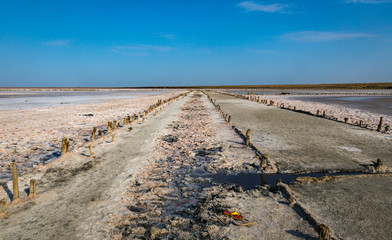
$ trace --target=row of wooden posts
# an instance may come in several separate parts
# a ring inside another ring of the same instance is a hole
[[[264,153],[258,149],[255,145],[251,143],[250,138],[251,129],[247,129],[246,133],[244,135],[241,130],[236,127],[231,121],[231,116],[226,113],[222,110],[220,105],[216,103],[216,99],[214,99],[207,94],[205,93],[207,96],[209,100],[218,110],[221,114],[225,120],[234,130],[240,137],[244,138],[245,142],[247,146],[251,147],[252,150],[254,150],[257,156],[260,160],[260,168],[264,170],[268,167],[268,161],[270,166],[271,165],[273,164],[269,161],[268,154]]]
[[[274,100],[269,100],[269,104],[267,99],[263,99],[259,96],[250,95],[238,94],[223,92],[218,92],[221,94],[229,95],[238,98],[246,99],[247,100],[260,103],[265,104],[269,106],[274,106],[275,104]],[[322,117],[330,120],[339,121],[336,117],[332,116],[328,116],[326,115],[326,111],[322,111],[318,110],[317,109],[316,114],[314,114],[308,111],[301,110],[297,110],[296,106],[292,106],[288,105],[286,108],[284,103],[276,103],[276,107],[289,110],[302,112],[305,113],[319,117]],[[384,128],[383,123],[384,118],[380,117],[378,126],[377,126],[376,130],[379,132],[386,132],[386,133],[390,131],[390,128],[387,124]],[[362,128],[366,128],[369,126],[365,124],[363,120],[360,120],[359,123],[352,125],[356,125]],[[345,123],[349,124],[348,120],[350,119],[346,117],[345,119],[344,117],[344,123]]]
[[[144,120],[147,114],[155,110],[155,115],[158,115],[158,107],[160,111],[164,108],[164,104],[167,104],[171,102],[187,95],[189,93],[183,93],[171,98],[164,100],[160,100],[155,104],[152,105],[146,110],[142,113],[140,111],[138,115],[134,114],[131,116],[126,116],[123,120],[123,126],[129,124],[133,121],[142,119],[142,123],[144,123]],[[13,191],[12,203],[16,203],[20,201],[19,192],[18,178],[17,167],[16,163],[11,163],[10,168],[12,173]],[[62,138],[61,156],[63,156],[69,152],[70,142],[69,138]],[[36,180],[31,178],[30,183],[29,194],[29,198],[34,198],[36,195]],[[104,133],[96,127],[93,127],[92,134],[91,132],[90,142],[94,141],[97,137],[102,137]],[[4,217],[6,212],[7,202],[6,198],[5,199],[0,200],[0,217]],[[115,120],[108,123],[107,132],[112,132],[121,125]],[[89,147],[91,157],[94,157],[94,154],[91,143],[88,147]],[[112,134],[112,141],[114,141],[114,134]],[[132,126],[128,129],[132,132]]]
[[[128,115],[123,118],[123,122],[122,127],[129,124],[134,121],[140,120],[143,125],[145,122],[145,117],[151,112],[155,111],[155,115],[158,115],[158,107],[160,112],[164,106],[164,105],[187,95],[189,93],[183,93],[165,100],[158,100],[157,103],[149,106],[148,109],[138,113],[139,114]],[[70,151],[70,142],[69,138],[64,137],[62,140],[61,153],[62,157]],[[98,129],[97,127],[93,127],[90,138],[90,142],[93,142],[96,138],[100,138],[104,136],[104,130]],[[107,128],[106,133],[113,132],[117,128],[121,127],[120,122],[121,121],[115,120],[107,122]],[[89,145],[90,155],[94,155],[91,144]],[[112,134],[112,141],[114,141],[115,134]],[[133,127],[130,127],[129,130],[132,131]]]

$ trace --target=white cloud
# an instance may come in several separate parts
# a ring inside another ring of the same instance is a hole
[[[63,40],[62,39],[58,40],[50,41],[42,42],[42,44],[50,46],[64,46],[68,45],[71,41],[72,40]]]
[[[150,45],[142,44],[137,44],[133,45],[123,46],[118,46],[113,48],[112,51],[115,52],[132,55],[146,55],[150,53],[163,52],[169,52],[177,49],[177,48],[165,46]]]
[[[283,12],[281,11],[288,7],[289,7],[289,5],[276,3],[274,4],[262,4],[256,3],[252,1],[245,1],[238,4],[237,3],[237,7],[240,7],[248,11],[259,11],[272,13],[277,12]]]
[[[285,34],[280,37],[287,40],[290,40],[300,42],[315,42],[330,41],[334,41],[347,39],[358,38],[370,37],[373,35],[362,33],[356,33],[334,32],[328,32],[308,31],[302,31],[298,32],[294,32]]]
[[[391,2],[391,0],[347,0],[344,2],[349,3],[357,3],[372,4],[384,3]]]

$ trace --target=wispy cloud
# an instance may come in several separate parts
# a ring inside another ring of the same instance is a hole
[[[160,33],[154,33],[157,35],[161,37],[162,38],[168,39],[171,40],[175,39],[177,37],[173,34],[162,32],[158,32]]]
[[[64,46],[68,45],[71,41],[72,40],[63,39],[59,39],[61,40],[57,40],[42,42],[43,45],[54,46]]]
[[[272,13],[277,12],[281,12],[285,9],[289,7],[289,5],[285,4],[281,4],[277,3],[273,4],[264,4],[258,3],[251,1],[244,1],[240,3],[235,6],[245,9],[247,11],[258,11]]]
[[[372,37],[373,35],[362,33],[356,33],[334,32],[328,32],[308,31],[302,31],[298,32],[294,32],[285,34],[281,36],[282,39],[295,41],[300,42],[313,42],[334,41],[348,39],[357,38]]]
[[[345,0],[346,3],[359,3],[368,4],[372,4],[387,3],[392,1],[390,0]]]
[[[140,44],[133,44],[135,45],[119,46],[112,48],[112,51],[115,52],[131,55],[147,55],[151,53],[158,53],[169,52],[177,49],[177,48],[165,46],[152,45]]]

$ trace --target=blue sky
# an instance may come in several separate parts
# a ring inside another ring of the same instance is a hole
[[[7,87],[40,86],[57,87],[101,87],[183,85],[292,84],[362,82],[392,82],[392,0],[330,0],[272,1],[192,0],[94,1],[0,1],[0,86]]]

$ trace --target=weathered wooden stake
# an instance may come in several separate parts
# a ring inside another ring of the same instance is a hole
[[[363,127],[363,120],[360,120],[359,125],[361,127]]]
[[[346,118],[348,117],[344,118],[344,122],[347,123],[348,122],[348,118]]]
[[[322,224],[320,224],[319,229],[319,235],[318,239],[321,240],[330,240],[332,239],[330,235],[330,231],[328,227],[326,225]]]
[[[231,116],[228,116],[228,120],[227,121],[229,125],[231,121]]]
[[[109,121],[108,124],[107,130],[108,132],[112,131],[112,122]]]
[[[142,123],[143,125],[145,122],[145,118],[143,116]]]
[[[93,127],[92,134],[90,140],[91,141],[93,141],[95,138],[96,133],[97,129],[97,127]]]
[[[316,116],[317,115],[318,116],[320,112],[320,110],[317,110]]]
[[[250,129],[248,129],[246,133],[246,137],[245,135],[246,141],[246,145],[249,145],[250,143]]]
[[[377,131],[380,131],[378,132],[382,131],[383,119],[383,117],[380,117],[379,125],[378,126]]]
[[[87,146],[89,147],[90,155],[90,157],[95,157],[93,150],[92,145]]]
[[[6,201],[7,203],[6,199],[2,199],[1,201],[0,199],[0,218],[5,216],[6,210]]]
[[[158,115],[158,111],[156,109],[155,114],[156,117]]]
[[[69,148],[69,139],[67,138],[63,138],[62,141],[61,156],[62,156],[68,152]]]
[[[100,130],[98,130],[98,137],[102,137],[103,135],[102,131]]]
[[[323,112],[323,116],[325,119],[326,115],[326,112],[324,110]]]
[[[131,133],[133,130],[133,129],[134,128],[130,127],[128,128]]]
[[[296,111],[296,106],[294,106],[294,111]]]
[[[112,142],[114,142],[115,138],[115,134],[112,134]]]
[[[31,179],[30,182],[29,197],[30,198],[34,198],[36,194],[36,181],[35,179]]]
[[[12,200],[13,202],[19,199],[19,189],[18,182],[17,167],[16,163],[12,163],[11,162],[10,167],[12,173],[13,185],[13,198]]]

